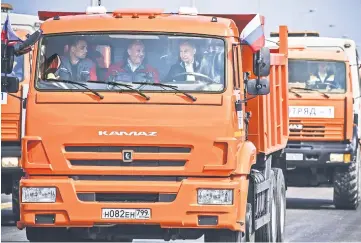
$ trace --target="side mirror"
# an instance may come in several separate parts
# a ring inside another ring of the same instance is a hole
[[[26,53],[31,51],[31,47],[41,38],[42,34],[42,30],[38,30],[36,31],[26,39],[23,43],[19,43],[15,45],[15,53],[18,57],[18,55],[22,55]]]
[[[5,76],[2,76],[1,79],[2,91],[6,93],[17,93],[19,90],[19,81],[18,77],[14,76],[7,76],[5,79]]]
[[[14,55],[15,51],[14,50],[14,46],[6,46],[5,44],[1,44],[1,72],[4,73],[11,74],[12,70],[13,72],[14,59]]]
[[[247,81],[247,93],[251,95],[266,95],[270,93],[270,89],[269,80],[267,79],[258,79],[260,80],[255,79],[251,79]]]
[[[268,76],[270,73],[270,57],[271,59],[270,53],[270,49],[267,47],[262,47],[260,51],[256,52],[253,56],[253,73],[257,76]]]

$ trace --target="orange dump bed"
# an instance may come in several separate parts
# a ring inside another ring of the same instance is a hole
[[[249,126],[249,139],[255,144],[258,153],[270,154],[280,150],[286,146],[289,134],[288,107],[288,52],[287,29],[286,27],[281,26],[280,31],[280,44],[278,49],[271,50],[271,71],[269,76],[270,84],[270,94],[263,96],[259,96],[249,101],[246,110],[252,113]],[[251,61],[247,62],[243,62],[243,70],[253,70],[250,65]],[[243,54],[246,56],[250,56],[251,49],[246,45],[243,49]],[[256,77],[252,74],[251,79]]]
[[[259,96],[249,101],[247,107],[247,111],[251,112],[251,117],[249,127],[249,139],[256,147],[258,153],[270,154],[286,147],[289,134],[288,107],[288,32],[287,27],[280,26],[280,41],[279,48],[271,50],[271,71],[269,77],[271,94],[264,96]],[[240,34],[245,27],[255,16],[255,14],[207,14],[207,16],[214,16],[232,19],[235,23]],[[251,49],[247,46],[243,46],[242,52],[243,60],[243,71],[253,70],[252,66],[253,60],[245,60],[252,57]],[[261,15],[261,23],[264,27],[265,18]],[[256,78],[253,74],[249,78]]]

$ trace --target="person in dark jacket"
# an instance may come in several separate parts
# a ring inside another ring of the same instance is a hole
[[[109,67],[108,71],[105,76],[106,79],[110,81],[133,82],[135,81],[140,82],[152,82],[159,83],[159,74],[157,70],[148,64],[144,63],[145,53],[145,47],[142,41],[138,40],[134,40],[128,47],[127,52],[127,58],[123,61],[113,64]]]
[[[201,79],[203,79],[198,76],[192,75],[180,75],[175,77],[176,74],[188,72],[200,73],[202,74],[201,68],[201,64],[197,59],[196,61],[195,55],[197,51],[195,45],[189,41],[185,41],[180,44],[180,54],[180,58],[179,62],[171,66],[170,70],[168,74],[164,80],[165,82],[178,81],[193,81]]]
[[[81,81],[85,82],[89,80],[97,80],[96,70],[96,66],[94,62],[87,58],[86,59],[87,53],[87,43],[85,39],[76,38],[72,41],[69,46],[69,55],[60,57],[61,61],[60,67],[55,74],[57,76],[61,79],[76,81]]]

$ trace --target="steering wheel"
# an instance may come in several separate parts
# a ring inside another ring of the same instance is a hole
[[[179,73],[172,76],[171,78],[173,81],[173,78],[184,75],[191,75],[201,77],[206,79],[209,80],[207,83],[218,83],[213,80],[213,79],[206,75],[196,72],[181,72],[183,73]]]

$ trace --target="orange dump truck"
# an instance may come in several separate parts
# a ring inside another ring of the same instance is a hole
[[[357,119],[353,111],[353,91],[359,87],[353,85],[350,61],[345,52],[341,50],[324,50],[324,48],[316,48],[304,49],[289,49],[289,61],[290,115],[290,136],[286,151],[287,165],[289,172],[290,184],[297,185],[317,186],[321,184],[331,184],[334,188],[334,203],[337,208],[357,209],[359,201],[359,183],[358,183],[360,159],[360,149],[357,131]],[[324,82],[319,82],[320,77],[324,78]]]
[[[31,241],[77,240],[75,238],[128,240],[139,239],[196,239],[204,235],[205,242],[275,241],[283,241],[285,222],[285,184],[283,175],[284,159],[282,152],[288,141],[288,86],[287,27],[280,26],[281,39],[279,49],[271,51],[264,47],[254,53],[249,45],[240,42],[241,31],[257,20],[257,15],[199,15],[185,9],[176,14],[167,14],[160,11],[136,9],[132,10],[118,10],[111,13],[56,16],[45,21],[41,26],[42,34],[34,49],[37,68],[33,70],[27,105],[26,129],[22,150],[22,165],[26,173],[20,182],[21,218],[17,225],[19,229],[26,228],[27,238]],[[70,63],[84,66],[88,65],[89,69],[71,68]],[[193,68],[184,65],[193,59]],[[265,23],[262,16],[258,30]]]
[[[361,101],[361,85],[359,73],[360,64],[355,42],[349,39],[321,37],[318,35],[305,37],[300,33],[289,34],[289,103],[290,135],[288,144],[285,150],[287,167],[287,184],[293,186],[308,186],[315,187],[325,185],[333,185],[333,200],[336,208],[349,209],[357,209],[359,203],[360,187],[359,180],[361,159],[360,155]],[[271,43],[277,42],[276,34],[275,32]]]
[[[13,71],[7,75],[19,78],[20,88],[16,93],[1,92],[1,98],[1,147],[1,192],[7,194],[12,194],[12,201],[13,211],[15,219],[19,220],[19,182],[22,175],[24,174],[20,166],[21,150],[21,139],[24,134],[25,124],[25,112],[24,105],[27,94],[30,77],[30,61],[31,55],[28,53],[24,55],[15,56],[13,70]],[[15,31],[15,32],[20,38],[25,39],[29,31],[20,29]]]

